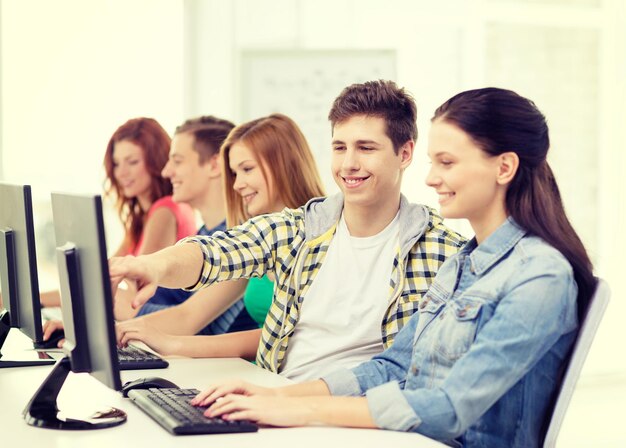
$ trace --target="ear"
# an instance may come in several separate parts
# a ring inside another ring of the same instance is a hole
[[[412,161],[415,143],[413,140],[409,140],[399,149],[398,154],[401,159],[401,168],[404,169],[410,165]]]
[[[216,155],[211,156],[209,160],[206,162],[210,178],[216,178],[221,177],[222,173],[221,172],[221,163],[218,154],[214,154]]]
[[[498,171],[497,175],[496,182],[501,185],[506,185],[510,183],[513,179],[518,169],[519,165],[519,158],[517,154],[513,152],[508,152],[498,155]]]

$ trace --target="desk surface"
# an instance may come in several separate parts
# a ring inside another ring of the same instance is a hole
[[[58,398],[58,407],[65,412],[84,411],[111,406],[124,410],[128,416],[128,422],[116,427],[89,431],[66,431],[35,428],[26,424],[22,416],[22,411],[36,390],[51,370],[51,366],[0,369],[0,438],[3,447],[31,446],[108,448],[129,446],[135,448],[169,446],[177,445],[186,447],[255,447],[287,447],[291,448],[318,447],[323,444],[331,446],[353,446],[379,448],[389,446],[396,448],[407,447],[440,447],[444,445],[417,434],[388,431],[322,427],[288,428],[261,428],[258,433],[190,436],[172,436],[120,393],[109,389],[87,374],[76,374],[70,373]],[[121,371],[122,382],[149,376],[158,376],[169,379],[181,387],[202,389],[213,382],[233,378],[241,378],[254,383],[269,386],[277,386],[288,384],[289,380],[269,372],[241,359],[206,359],[168,358],[170,365],[168,369]]]

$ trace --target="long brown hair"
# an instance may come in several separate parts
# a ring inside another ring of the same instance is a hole
[[[138,242],[143,231],[144,219],[147,211],[142,210],[136,197],[130,198],[124,197],[123,190],[115,178],[113,156],[115,144],[122,141],[129,141],[142,148],[145,166],[151,177],[150,199],[152,203],[162,197],[172,194],[172,186],[170,181],[161,176],[161,172],[168,160],[171,139],[168,134],[158,122],[151,118],[140,117],[129,120],[118,128],[109,140],[104,157],[104,165],[106,172],[106,177],[104,186],[106,195],[116,195],[116,208],[125,230],[125,243],[131,251]]]
[[[516,223],[532,235],[536,235],[561,252],[571,265],[578,288],[578,314],[581,319],[584,315],[590,299],[594,292],[596,283],[591,262],[582,242],[566,216],[558,186],[546,158],[550,145],[548,128],[545,118],[533,102],[512,91],[496,88],[484,88],[460,93],[447,101],[435,111],[432,121],[441,120],[457,126],[470,136],[486,153],[495,156],[507,152],[515,152],[519,159],[519,168],[506,192],[506,209]]]
[[[238,142],[245,144],[253,153],[266,180],[272,179],[275,191],[270,191],[270,195],[277,195],[287,207],[294,208],[304,205],[308,200],[314,197],[324,196],[324,191],[314,159],[306,139],[295,122],[285,115],[273,114],[237,126],[229,134],[220,151],[220,157],[222,162],[223,178],[227,209],[227,222],[229,227],[241,223],[250,218],[245,209],[241,196],[234,191],[235,178],[229,167],[229,156],[232,145]]]

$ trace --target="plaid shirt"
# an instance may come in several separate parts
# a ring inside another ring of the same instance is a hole
[[[323,262],[335,232],[343,206],[343,197],[337,195],[330,198],[314,199],[299,209],[286,209],[279,213],[258,216],[241,225],[224,232],[215,233],[211,238],[191,237],[182,241],[200,243],[204,256],[204,263],[199,281],[192,290],[214,282],[241,278],[260,277],[269,272],[275,276],[275,289],[273,301],[265,321],[257,354],[257,365],[278,373],[292,333],[299,319],[301,303]],[[395,336],[416,310],[420,299],[427,290],[439,267],[447,257],[455,253],[466,242],[463,237],[445,226],[434,210],[424,206],[411,204],[402,196],[400,208],[400,244],[394,259],[389,288],[389,304],[381,325],[381,336],[385,349],[391,345]]]

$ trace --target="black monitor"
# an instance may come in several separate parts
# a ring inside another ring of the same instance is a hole
[[[32,352],[9,353],[9,356],[2,356],[2,348],[11,328],[16,328],[32,340],[35,348],[39,348],[43,337],[33,221],[31,189],[29,185],[17,185],[0,183],[0,289],[3,305],[0,309],[0,367],[12,367],[16,366],[50,364],[54,363],[54,359],[44,353]]]
[[[83,418],[59,418],[56,403],[58,394],[70,370],[77,373],[87,372],[107,386],[115,390],[121,390],[113,312],[113,302],[109,275],[102,208],[100,196],[82,196],[52,193],[52,204],[60,282],[62,311],[65,330],[65,341],[62,348],[67,356],[57,362],[53,370],[30,401],[24,412],[25,421],[34,426],[58,429],[95,429],[113,426],[123,423],[126,419],[125,412],[112,408],[92,413]]]

